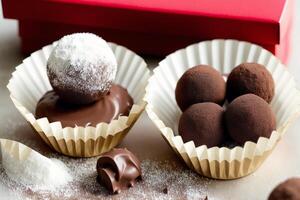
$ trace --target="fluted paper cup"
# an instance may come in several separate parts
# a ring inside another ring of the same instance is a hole
[[[111,149],[119,144],[134,124],[144,110],[146,104],[142,97],[145,95],[145,89],[150,73],[144,60],[138,55],[124,47],[109,42],[109,44],[116,57],[118,64],[118,68],[115,82],[126,88],[134,100],[134,104],[132,107],[128,116],[122,116],[108,123],[100,123],[95,126],[77,127],[62,127],[61,122],[49,122],[47,118],[36,119],[34,114],[37,103],[42,96],[48,91],[52,89],[47,76],[46,69],[47,60],[56,43],[53,43],[33,53],[20,64],[13,73],[8,85],[7,86],[10,92],[10,96],[15,106],[46,143],[56,151],[65,155],[76,157],[87,157],[96,156]]]
[[[212,40],[191,45],[184,49],[179,50],[171,54],[161,61],[151,77],[146,88],[146,95],[144,99],[147,103],[146,110],[150,118],[159,129],[163,137],[166,141],[178,155],[191,169],[204,176],[219,179],[233,179],[245,176],[253,172],[264,162],[288,127],[298,115],[300,110],[300,94],[296,87],[295,81],[284,65],[274,56],[269,52],[259,46],[246,42],[231,40]],[[239,146],[233,148],[221,147],[223,148],[215,147],[209,148],[205,145],[196,147],[193,141],[184,143],[178,131],[178,124],[179,118],[182,112],[177,105],[175,98],[175,88],[178,80],[187,69],[200,64],[207,64],[212,66],[223,74],[228,75],[234,67],[243,62],[255,62],[264,65],[271,73],[275,82],[275,95],[271,103],[271,107],[276,116],[277,124],[276,131],[273,132],[270,138],[261,137],[256,143],[250,142],[246,142],[243,147]]]

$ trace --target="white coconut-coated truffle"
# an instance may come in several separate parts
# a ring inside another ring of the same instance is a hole
[[[47,73],[51,84],[54,90],[57,92],[61,99],[67,102],[77,104],[84,104],[93,102],[102,98],[109,90],[115,78],[117,70],[117,62],[115,57],[107,42],[95,34],[87,33],[74,33],[76,34],[67,35],[60,39],[50,55],[47,64]]]

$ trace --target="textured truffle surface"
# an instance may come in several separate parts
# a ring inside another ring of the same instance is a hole
[[[229,75],[227,81],[226,89],[227,93],[226,96],[228,101],[230,102],[237,97],[246,94],[251,93],[259,96],[269,103],[270,103],[273,98],[274,94],[274,81],[269,71],[262,65],[255,63],[244,63],[239,65],[235,68],[232,71]]]
[[[300,178],[291,178],[278,185],[271,193],[268,199],[269,200],[300,200]]]
[[[224,122],[224,109],[217,104],[208,102],[209,103],[202,103],[194,104],[184,111],[180,118],[178,130],[184,142],[193,141],[196,146],[205,145],[209,148],[215,146],[219,146],[223,141],[225,131]]]
[[[137,180],[141,178],[141,169],[140,162],[135,155],[126,149],[116,148],[101,155],[98,160],[96,168],[98,173],[97,179],[99,183],[104,185],[111,193],[116,194],[121,192],[121,190],[127,189],[135,184]]]
[[[176,100],[178,105],[183,112],[186,109],[191,105],[196,103],[209,102],[213,102],[222,105],[224,102],[226,90],[226,84],[221,74],[216,70],[210,66],[204,65],[198,65],[186,71],[178,81],[175,92]]]
[[[85,104],[93,102],[102,98],[107,93],[110,88],[112,83],[115,78],[117,69],[117,62],[113,53],[106,41],[96,35],[89,33],[77,33],[75,34],[67,35],[60,39],[51,53],[47,63],[47,73],[51,84],[53,88],[60,97],[60,98],[69,103],[78,104]]]
[[[238,97],[229,104],[225,112],[225,118],[227,130],[232,139],[236,141],[239,145],[243,145],[247,141],[257,142],[259,137],[264,137],[269,138],[272,132],[272,131],[276,129],[276,120],[275,116],[268,103],[261,98],[253,94],[246,94]]]

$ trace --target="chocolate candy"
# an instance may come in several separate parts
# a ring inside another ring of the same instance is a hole
[[[36,118],[47,117],[50,122],[60,121],[63,127],[67,127],[84,126],[88,125],[95,126],[99,123],[102,122],[110,123],[112,120],[117,118],[121,115],[128,115],[131,108],[133,104],[133,100],[129,94],[128,94],[127,90],[118,85],[113,85],[110,90],[108,94],[104,96],[101,100],[91,104],[83,105],[77,105],[65,103],[65,102],[60,100],[60,98],[54,91],[50,91],[45,94],[39,101],[36,108]]]
[[[49,57],[47,64],[47,72],[50,83],[55,91],[60,97],[64,101],[71,104],[86,104],[94,102],[101,99],[109,90],[116,75],[117,67],[117,62],[112,51],[106,42],[102,38],[90,33],[78,33],[74,34],[68,35],[59,40]]]
[[[291,178],[278,185],[271,193],[269,196],[268,200],[300,200],[300,178]]]
[[[127,189],[135,184],[137,180],[141,179],[141,169],[140,162],[135,155],[126,149],[116,148],[101,155],[97,162],[97,166],[96,167],[98,175],[97,179],[99,183],[103,185],[113,194],[118,194],[123,190]]]
[[[227,82],[226,89],[227,93],[226,96],[228,101],[230,102],[237,97],[246,94],[251,93],[259,96],[269,103],[270,103],[273,98],[274,94],[274,81],[269,71],[262,65],[255,63],[243,63],[238,66],[232,70],[228,77]]]
[[[213,102],[222,105],[224,102],[226,89],[226,85],[224,80],[221,74],[216,70],[210,66],[206,65],[198,65],[186,71],[178,81],[175,92],[176,100],[179,107],[183,111],[193,104],[205,102]]]
[[[231,102],[228,106],[225,112],[225,119],[226,123],[227,131],[234,141],[235,140],[239,145],[243,145],[247,141],[257,142],[259,137],[264,137],[269,138],[272,132],[276,127],[276,120],[275,116],[270,107],[268,103],[261,98],[253,94],[247,94],[238,97]]]
[[[197,147],[198,146],[203,145],[207,145],[207,147],[219,146],[222,142],[224,137],[224,131],[225,131],[223,115],[225,110],[217,104],[208,102],[210,103],[202,103],[194,104],[184,111],[180,118],[178,130],[184,142],[193,141]]]

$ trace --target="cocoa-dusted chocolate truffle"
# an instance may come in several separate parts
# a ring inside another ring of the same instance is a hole
[[[106,42],[101,38],[96,35],[89,33],[77,33],[75,34],[67,35],[60,39],[51,53],[47,63],[47,73],[51,84],[54,90],[60,97],[65,102],[73,104],[87,104],[101,99],[109,90],[114,79],[115,79],[117,68],[117,61],[112,51]]]
[[[230,102],[237,97],[246,94],[251,93],[259,96],[269,103],[270,103],[273,98],[274,94],[274,81],[269,71],[262,65],[255,63],[243,63],[234,68],[228,77],[227,82],[226,90],[227,92],[226,96],[228,101]]]
[[[259,137],[264,137],[269,138],[272,132],[272,131],[276,129],[276,120],[275,116],[268,103],[261,98],[253,94],[246,94],[238,97],[229,104],[225,112],[225,118],[227,130],[232,139],[236,141],[239,145],[243,145],[247,141],[257,142]]]
[[[291,178],[278,185],[271,193],[268,199],[269,200],[300,200],[300,178]]]
[[[226,86],[225,82],[221,74],[216,70],[212,67],[207,65],[198,65],[186,71],[178,81],[175,92],[176,100],[179,107],[183,111],[191,105],[196,103],[209,102],[213,102],[221,105],[224,103]]]
[[[97,162],[97,166],[96,167],[98,175],[97,180],[100,184],[104,185],[112,194],[118,194],[123,190],[127,189],[135,184],[137,180],[141,179],[141,169],[140,162],[135,155],[126,149],[118,148],[114,149],[101,155]]]
[[[200,103],[194,104],[184,111],[180,118],[178,130],[184,142],[193,141],[196,146],[207,145],[208,148],[215,146],[219,146],[222,142],[224,137],[225,130],[223,117],[224,113],[224,109],[217,104],[209,102],[205,103]]]

